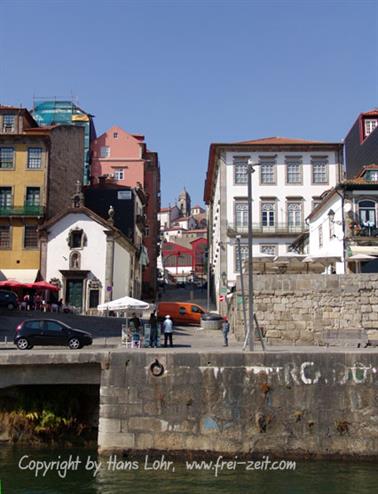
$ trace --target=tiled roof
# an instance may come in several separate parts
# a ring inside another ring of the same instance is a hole
[[[316,144],[323,143],[320,141],[312,141],[301,139],[296,139],[283,137],[279,137],[275,136],[276,137],[271,137],[263,138],[255,140],[241,141],[234,143],[237,144]]]
[[[370,110],[367,112],[365,112],[362,114],[364,117],[369,116],[378,116],[378,108],[373,108],[375,109]]]

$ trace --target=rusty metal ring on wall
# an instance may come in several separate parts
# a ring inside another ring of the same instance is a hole
[[[157,377],[161,376],[164,372],[164,368],[162,364],[156,359],[155,362],[152,363],[150,367],[150,370],[153,376]]]

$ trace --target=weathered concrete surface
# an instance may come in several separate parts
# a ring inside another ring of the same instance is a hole
[[[319,456],[338,455],[378,456],[378,350],[337,352],[318,348],[313,351],[292,351],[284,349],[266,353],[218,352],[204,352],[123,350],[96,352],[20,352],[0,353],[0,388],[28,384],[100,384],[100,412],[98,441],[100,451],[134,450],[189,451],[237,454],[315,455]],[[150,365],[157,360],[165,368],[161,376],[153,376]]]
[[[274,345],[281,344],[293,344],[302,345],[321,344],[330,338],[337,339],[339,335],[343,334],[342,338],[347,340],[349,331],[352,339],[357,329],[372,330],[378,329],[378,274],[322,275],[313,274],[299,275],[283,274],[285,275],[254,275],[254,293],[255,309],[259,323],[265,330],[269,343]],[[242,340],[244,336],[244,327],[242,313],[242,305],[236,302],[239,297],[234,296],[230,312],[237,337]],[[244,286],[249,286],[246,278]]]
[[[99,449],[103,451],[132,449],[142,451],[147,449],[184,451],[191,450],[230,453],[267,453],[281,455],[349,455],[378,456],[378,419],[377,415],[378,353],[321,353],[284,353],[255,354],[229,353],[187,354],[160,354],[157,359],[165,367],[162,377],[154,377],[149,368],[154,359],[147,353],[112,354],[109,367],[102,371],[100,395]]]

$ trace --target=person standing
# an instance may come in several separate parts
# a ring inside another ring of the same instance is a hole
[[[166,315],[165,318],[163,325],[164,335],[164,347],[167,347],[168,340],[171,348],[172,346],[173,348],[173,322],[170,317],[170,315]]]
[[[156,310],[155,310],[151,313],[150,320],[150,347],[157,347],[158,329],[158,321],[156,315]]]
[[[224,345],[222,346],[228,347],[228,336],[230,329],[230,325],[227,317],[224,317],[224,320],[222,324],[222,329],[224,340]]]

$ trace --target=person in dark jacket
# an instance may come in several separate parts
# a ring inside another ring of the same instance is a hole
[[[156,310],[155,310],[151,313],[150,320],[150,347],[157,347],[158,331],[158,320],[156,314]]]
[[[223,346],[227,347],[228,345],[228,336],[230,329],[230,325],[227,317],[224,317],[224,320],[222,324],[222,329],[224,340],[224,344]]]

